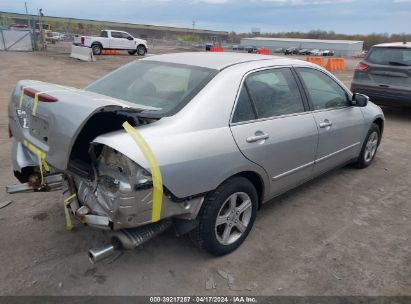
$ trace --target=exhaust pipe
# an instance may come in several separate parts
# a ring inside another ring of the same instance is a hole
[[[104,259],[110,256],[115,252],[115,248],[113,244],[109,244],[111,245],[105,245],[107,246],[97,249],[90,249],[88,253],[90,262],[94,264],[99,261]]]
[[[134,249],[168,229],[172,224],[171,220],[166,220],[159,222],[155,223],[136,228],[121,230],[113,233],[111,244],[98,249],[91,249],[88,253],[90,262],[94,264],[112,255],[117,250],[122,249],[129,250]]]

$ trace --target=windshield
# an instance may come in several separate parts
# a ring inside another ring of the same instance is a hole
[[[376,47],[372,49],[367,57],[367,61],[377,64],[386,65],[407,66],[411,66],[411,49],[407,48],[390,48]]]
[[[140,105],[157,108],[156,114],[160,116],[167,116],[175,114],[183,107],[214,77],[217,72],[216,70],[181,64],[176,64],[152,61],[139,60],[131,63],[111,73],[99,80],[89,85],[86,90],[131,102]]]

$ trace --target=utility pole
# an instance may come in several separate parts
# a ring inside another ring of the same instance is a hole
[[[195,30],[196,21],[194,19],[192,22],[193,33]]]
[[[25,0],[25,8],[27,19],[27,24],[28,28],[31,28],[31,21],[28,14],[27,2]]]

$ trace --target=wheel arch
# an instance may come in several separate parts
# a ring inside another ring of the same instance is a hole
[[[381,139],[384,129],[384,120],[380,117],[376,118],[373,122],[374,123],[379,127],[380,131],[380,137]]]
[[[236,176],[240,176],[245,178],[251,182],[255,188],[257,192],[258,198],[258,207],[260,208],[263,202],[264,196],[265,187],[263,179],[257,172],[253,171],[243,171],[233,175],[225,180],[223,183],[227,180],[232,178]]]

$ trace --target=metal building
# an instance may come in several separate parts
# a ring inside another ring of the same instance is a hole
[[[355,55],[363,51],[363,41],[343,40],[331,40],[309,39],[281,38],[273,38],[258,37],[254,38],[245,38],[241,39],[241,46],[252,46],[269,48],[272,51],[279,48],[289,48],[293,47],[301,49],[312,49],[329,50],[334,51],[336,56],[343,56],[347,57]]]

